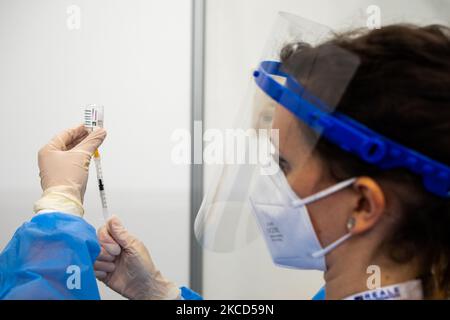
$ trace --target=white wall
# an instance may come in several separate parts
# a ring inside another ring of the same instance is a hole
[[[40,195],[36,151],[57,132],[82,122],[81,106],[92,102],[105,105],[105,125],[109,134],[102,148],[104,173],[110,210],[121,217],[125,224],[147,244],[158,266],[169,277],[181,284],[188,284],[189,240],[189,167],[173,165],[170,158],[172,143],[170,139],[173,130],[179,128],[189,129],[190,107],[191,1],[184,0],[0,0],[0,249],[5,246],[17,227],[32,216],[32,204]],[[86,194],[86,219],[98,227],[102,222],[100,204],[93,170]],[[78,5],[81,10],[81,29],[69,30],[66,25],[67,15],[66,10],[69,5]],[[112,292],[102,287],[103,298],[118,298]]]
[[[367,0],[238,0],[207,0],[206,65],[206,128],[231,128],[240,106],[239,103],[244,94],[250,80],[250,71],[256,64],[278,11],[288,11],[337,29],[366,26],[366,8],[371,4],[380,5],[383,24],[401,21],[425,24],[434,22],[449,23],[450,13],[450,2],[446,0]],[[309,299],[323,284],[321,272],[299,271],[281,269],[273,266],[264,244],[261,238],[250,246],[232,254],[215,254],[205,251],[204,262],[204,294],[206,298],[237,298],[276,299],[280,298],[293,299]],[[212,168],[206,168],[206,187],[210,180]]]

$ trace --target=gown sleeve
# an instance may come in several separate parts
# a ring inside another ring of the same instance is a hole
[[[202,296],[190,289],[191,288],[185,287],[184,286],[180,288],[181,292],[181,296],[182,300],[203,300]]]
[[[72,299],[95,300],[100,299],[98,288],[93,267],[95,261],[100,251],[95,229],[82,218],[72,215],[57,212],[37,215],[30,221],[25,223],[17,229],[13,237],[0,255],[0,299]]]

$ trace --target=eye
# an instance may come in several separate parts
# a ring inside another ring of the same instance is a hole
[[[286,175],[289,170],[289,164],[285,159],[280,156],[279,159],[279,164],[280,168],[283,172]]]

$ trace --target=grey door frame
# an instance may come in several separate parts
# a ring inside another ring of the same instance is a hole
[[[190,287],[195,291],[201,294],[203,290],[203,257],[202,248],[196,240],[194,229],[195,218],[202,202],[203,194],[203,150],[202,139],[204,112],[204,69],[205,65],[204,61],[205,47],[205,0],[192,0],[192,77],[191,100],[191,159],[190,182],[190,264]]]

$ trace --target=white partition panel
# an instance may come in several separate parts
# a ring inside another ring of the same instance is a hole
[[[382,24],[397,22],[413,22],[423,24],[438,22],[448,23],[450,16],[450,3],[446,0],[341,0],[207,0],[206,13],[206,75],[205,100],[206,128],[230,128],[239,111],[239,100],[243,97],[249,81],[252,68],[256,66],[267,37],[278,11],[287,11],[338,29],[346,29],[365,26],[368,17],[367,10],[370,5],[377,5],[380,9]],[[290,299],[310,299],[323,284],[322,273],[312,271],[297,271],[278,268],[273,265],[261,238],[250,246],[232,254],[216,254],[205,251],[204,260],[204,294],[206,298],[221,298],[225,299],[238,298],[273,299],[283,298]],[[208,188],[213,169],[207,167],[205,188]]]

